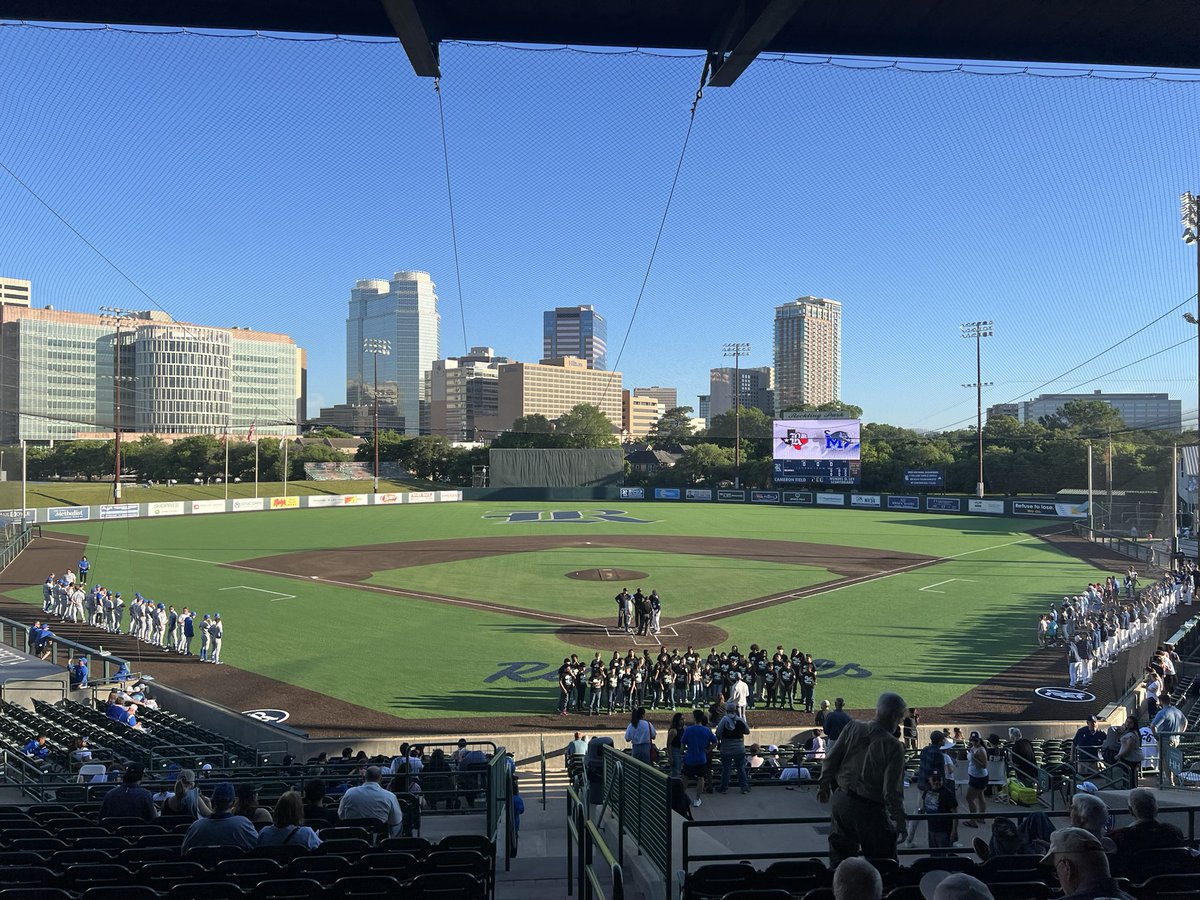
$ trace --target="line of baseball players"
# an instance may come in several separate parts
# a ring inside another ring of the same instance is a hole
[[[198,634],[200,640],[199,661],[220,664],[224,625],[219,613],[213,615],[205,614],[197,620],[199,614],[186,607],[179,611],[173,606],[151,600],[137,592],[127,606],[121,594],[96,585],[89,588],[69,570],[61,578],[51,573],[43,584],[43,611],[47,616],[56,615],[63,621],[87,624],[113,634],[121,634],[126,608],[128,612],[128,627],[127,634],[167,652],[173,651],[186,656],[192,656],[192,642]]]

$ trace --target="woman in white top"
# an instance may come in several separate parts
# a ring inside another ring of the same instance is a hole
[[[969,739],[967,753],[967,766],[968,784],[966,795],[968,810],[972,813],[985,813],[987,808],[985,792],[990,778],[987,763],[987,751],[981,735],[978,731],[971,731]],[[966,827],[979,827],[986,823],[982,820],[977,821],[972,819],[961,822]]]
[[[631,722],[625,733],[625,738],[632,746],[632,757],[648,764],[651,764],[651,747],[656,734],[654,726],[644,718],[645,712],[644,707],[636,707],[631,714]]]
[[[303,802],[301,795],[295,791],[288,791],[281,796],[274,809],[272,816],[272,824],[266,826],[258,833],[258,846],[281,846],[285,845],[303,847],[310,850],[320,846],[321,840],[311,827],[304,825]]]

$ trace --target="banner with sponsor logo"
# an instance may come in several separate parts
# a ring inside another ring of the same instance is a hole
[[[250,511],[261,511],[264,507],[264,498],[236,498],[232,500],[232,509],[235,512]]]
[[[147,513],[148,517],[175,516],[185,514],[185,502],[181,501],[173,501],[171,502],[152,502],[147,504]]]
[[[743,490],[736,490],[723,489],[717,491],[717,497],[718,501],[735,502],[745,502],[746,492]]]
[[[323,495],[308,495],[304,501],[304,505],[308,508],[327,508],[341,505],[341,500],[340,496]]]
[[[851,507],[870,508],[881,508],[881,495],[867,495],[851,494],[850,503]]]
[[[354,495],[342,495],[341,500],[341,505],[346,506],[354,506],[365,505],[367,500],[367,495],[356,494]]]
[[[430,503],[435,502],[436,497],[434,492],[409,492],[406,496],[405,502],[412,503]]]
[[[998,514],[1002,515],[1004,512],[1004,503],[1000,500],[989,500],[972,498],[968,500],[968,512],[991,514]]]
[[[300,498],[296,496],[289,496],[285,497],[274,497],[269,500],[269,509],[296,509],[300,507]]]
[[[751,503],[771,503],[776,504],[781,501],[781,491],[756,490],[751,492]]]
[[[785,504],[802,505],[812,505],[814,501],[813,494],[809,492],[784,491],[782,495],[782,501]]]
[[[958,498],[946,497],[926,497],[926,511],[961,512],[961,500]]]
[[[685,492],[685,496],[687,500],[692,500],[711,501],[713,498],[713,493],[711,489],[702,489],[688,488]]]
[[[460,489],[455,491],[440,491],[434,492],[436,502],[460,502],[463,498],[463,494]]]
[[[894,495],[887,498],[887,508],[901,510],[919,510],[920,506],[920,502],[919,497],[913,496],[900,496]]]
[[[135,503],[129,504],[110,504],[98,506],[98,519],[115,519],[136,518],[139,514],[139,504]]]
[[[654,488],[654,495],[655,499],[660,499],[679,500],[681,497],[681,491],[677,488]]]
[[[1074,518],[1086,518],[1088,514],[1088,506],[1087,502],[1075,504],[1044,501],[1012,500],[1012,511],[1016,515],[1044,516]]]
[[[923,487],[927,488],[944,489],[944,474],[941,470],[933,469],[904,469],[903,480],[906,487],[913,488]]]
[[[374,503],[385,505],[396,504],[401,502],[400,495],[392,493],[374,495]]]
[[[22,520],[27,523],[37,523],[37,509],[27,509],[22,511],[21,509],[10,509],[6,510],[0,510],[0,518],[8,519],[14,522]]]
[[[226,505],[223,499],[209,500],[193,501],[191,504],[191,510],[193,514],[221,513],[226,511]]]
[[[642,487],[620,487],[620,499],[644,499],[646,490]]]
[[[821,493],[816,493],[815,497],[817,505],[834,506],[845,506],[845,495],[841,494]]]
[[[49,508],[47,511],[47,522],[66,521],[77,521],[88,520],[90,517],[90,511],[89,507],[83,506],[78,507],[63,507]]]

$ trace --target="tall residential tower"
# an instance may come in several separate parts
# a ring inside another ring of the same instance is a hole
[[[815,406],[841,400],[841,328],[842,306],[838,301],[807,296],[776,307],[774,324],[775,402],[777,415],[789,407],[806,404]]]

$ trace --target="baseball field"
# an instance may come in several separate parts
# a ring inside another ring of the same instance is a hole
[[[1035,532],[1066,532],[1069,524],[1039,520],[682,503],[463,503],[256,513],[82,523],[47,529],[34,547],[67,566],[85,551],[92,564],[92,582],[205,613],[221,613],[225,625],[224,668],[194,666],[224,680],[243,674],[257,684],[291,685],[387,715],[419,720],[488,718],[525,720],[552,712],[557,694],[552,673],[566,655],[660,646],[785,645],[820,659],[817,698],[843,696],[850,707],[869,707],[881,689],[897,689],[914,707],[945,707],[1024,660],[1033,650],[1037,611],[1096,577],[1096,569]],[[663,598],[662,635],[635,638],[616,632],[614,596],[621,587],[656,589]],[[41,603],[41,586],[6,586],[4,594],[30,604]],[[148,666],[156,652],[144,647],[135,661]],[[279,706],[266,695],[257,706]]]

